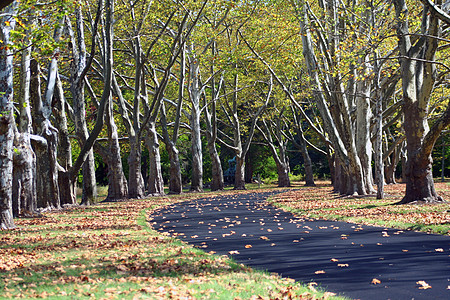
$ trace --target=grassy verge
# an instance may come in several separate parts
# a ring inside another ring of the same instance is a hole
[[[19,229],[0,232],[0,298],[11,298],[132,299],[279,299],[287,298],[316,299],[331,297],[330,293],[316,292],[314,285],[304,286],[291,280],[275,275],[253,270],[243,265],[236,263],[227,257],[210,254],[152,230],[148,227],[146,217],[151,210],[166,204],[185,200],[189,197],[198,197],[200,194],[188,194],[181,196],[155,198],[116,203],[103,203],[89,207],[80,207],[46,213],[43,219],[16,219]]]
[[[271,202],[277,206],[301,216],[312,218],[318,218],[343,221],[409,230],[413,230],[446,235],[450,235],[450,202],[440,204],[418,205],[395,205],[396,202],[400,201],[404,194],[405,184],[390,185],[385,187],[387,195],[385,199],[378,200],[374,197],[342,197],[332,192],[332,187],[327,183],[322,182],[316,187],[303,187],[299,190],[286,193],[274,197]],[[445,200],[450,201],[450,183],[446,182],[436,182],[435,185],[437,191]]]

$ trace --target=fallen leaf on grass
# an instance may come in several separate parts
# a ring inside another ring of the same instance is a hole
[[[428,289],[433,287],[431,286],[427,283],[424,281],[417,281],[416,284],[420,285],[419,288],[420,289]]]
[[[373,278],[371,282],[372,284],[377,285],[375,284],[380,284],[381,282],[379,279],[375,278]]]
[[[311,291],[316,292],[318,291],[313,287],[318,284],[315,282],[311,282],[308,284],[308,287]]]
[[[323,295],[323,299],[328,299],[330,297],[336,296],[336,293],[329,292],[325,292]]]

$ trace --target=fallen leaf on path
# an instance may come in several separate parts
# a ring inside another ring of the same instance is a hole
[[[349,265],[347,264],[339,264],[336,266],[341,267],[349,267]]]
[[[248,248],[246,249],[251,248],[252,248],[252,245],[248,245],[250,244],[246,245],[245,244],[245,248]]]
[[[372,284],[377,285],[375,284],[380,284],[381,282],[379,279],[375,278],[373,278],[371,282]]]
[[[229,254],[233,255],[234,254],[240,254],[240,252],[236,250],[231,250],[233,251],[229,251]]]
[[[315,271],[315,274],[323,274],[327,273],[323,270],[322,270]]]
[[[265,236],[261,236],[260,239],[265,240],[269,240],[269,238]]]
[[[428,289],[433,287],[429,285],[429,284],[424,281],[417,281],[416,284],[420,285],[419,289]]]
[[[332,262],[336,262],[340,260],[333,258],[331,260]]]
[[[440,248],[435,249],[436,252],[444,252],[444,249]]]

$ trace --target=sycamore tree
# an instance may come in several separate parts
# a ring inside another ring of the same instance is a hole
[[[1,12],[0,21],[0,114],[0,229],[10,229],[15,227],[13,220],[12,207],[12,182],[13,160],[13,138],[14,134],[13,101],[13,57],[10,42],[10,35],[15,26],[15,17],[17,10],[17,2],[14,2]]]
[[[432,175],[432,160],[431,155],[434,145],[442,130],[450,125],[450,106],[442,107],[440,116],[429,126],[430,103],[436,86],[449,70],[439,53],[440,45],[445,38],[448,31],[446,27],[450,24],[450,17],[446,11],[442,9],[442,2],[423,1],[422,12],[419,20],[415,20],[410,6],[403,0],[394,0],[397,29],[398,44],[400,51],[399,59],[402,72],[402,79],[404,127],[407,145],[406,180],[406,194],[400,203],[408,203],[416,201],[434,202],[443,200],[436,192]]]

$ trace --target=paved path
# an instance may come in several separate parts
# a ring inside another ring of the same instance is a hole
[[[225,195],[214,198],[196,200],[172,205],[155,212],[152,216],[152,226],[159,231],[168,232],[207,251],[214,251],[220,254],[231,254],[236,261],[252,267],[278,273],[283,276],[307,283],[313,281],[328,290],[351,298],[364,299],[450,299],[450,237],[390,229],[332,221],[318,221],[304,220],[266,204],[263,200],[274,193],[265,193]],[[420,289],[422,280],[432,288]],[[379,284],[371,283],[374,278],[381,280]]]

